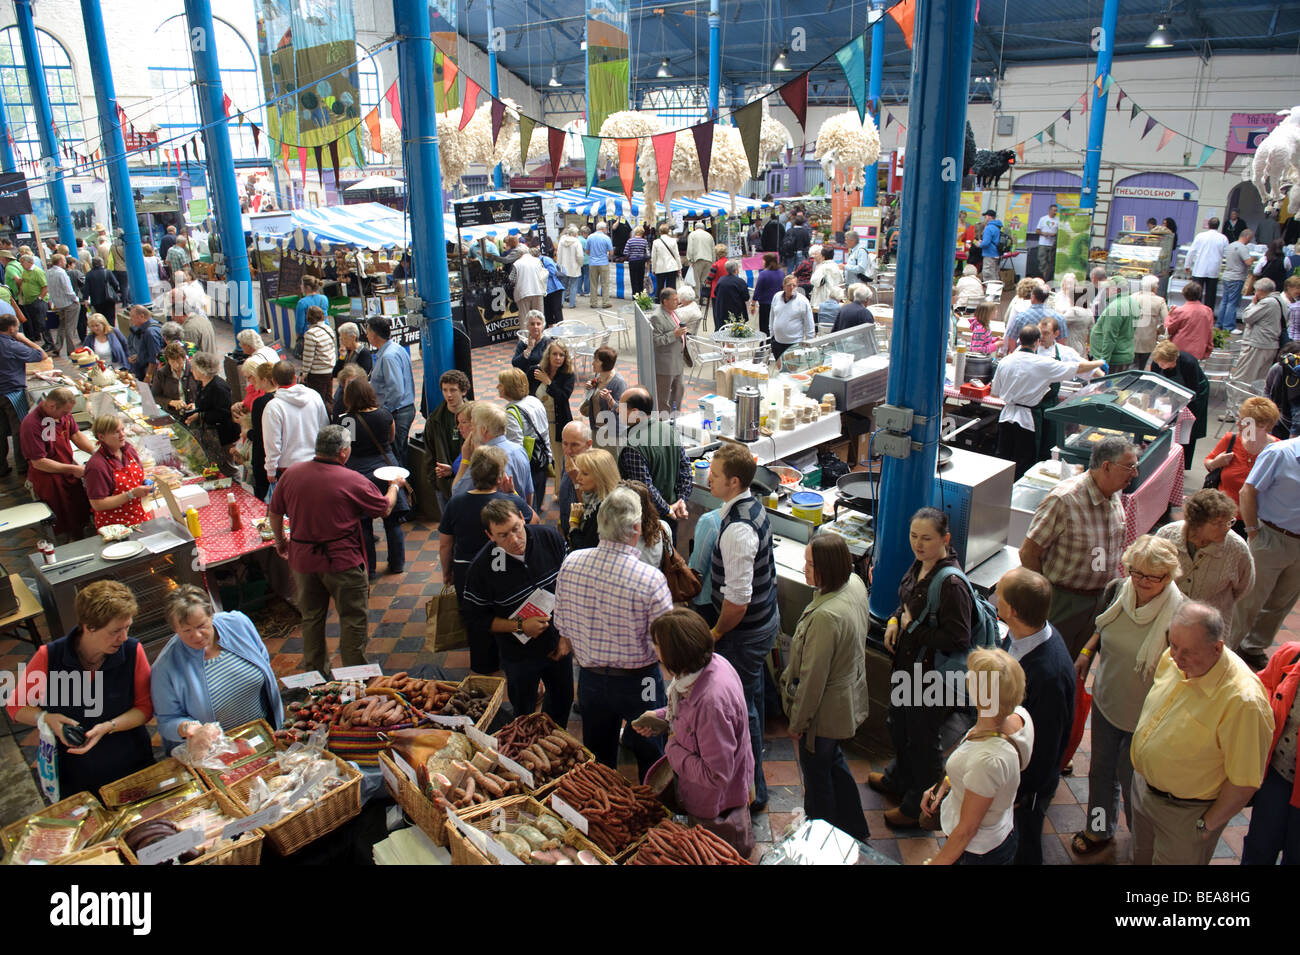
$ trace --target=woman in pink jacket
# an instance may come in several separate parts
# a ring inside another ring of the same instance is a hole
[[[664,757],[674,772],[677,802],[693,823],[705,826],[733,845],[742,855],[749,856],[754,847],[749,808],[754,768],[748,728],[748,716],[740,679],[730,664],[714,651],[708,625],[693,611],[675,607],[651,623],[651,635],[664,670],[671,679],[667,689],[668,706],[642,715],[637,730],[645,737],[668,731]]]

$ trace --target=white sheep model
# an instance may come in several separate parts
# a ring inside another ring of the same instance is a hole
[[[492,143],[490,109],[478,109],[462,131],[458,128],[462,117],[462,110],[451,110],[445,117],[439,116],[439,147],[440,165],[445,188],[454,188],[474,164],[492,168],[496,163],[496,152]]]
[[[659,119],[652,114],[634,111],[621,111],[610,114],[601,125],[599,135],[603,138],[599,155],[599,161],[602,166],[608,164],[617,164],[619,158],[617,138],[635,138],[641,140],[642,149],[649,143],[649,137],[664,131]]]
[[[1300,206],[1300,117],[1300,105],[1278,114],[1285,117],[1258,146],[1251,165],[1248,169],[1246,179],[1254,184],[1269,213],[1277,211],[1283,200],[1289,197],[1289,207],[1293,215]]]
[[[390,117],[382,117],[379,121],[381,145],[381,150],[390,164],[399,164],[402,160],[402,146],[401,131],[394,120]]]
[[[816,141],[816,152],[829,184],[833,183],[838,169],[845,172],[845,188],[852,190],[862,188],[864,168],[876,163],[880,154],[880,139],[874,122],[868,114],[862,123],[856,111],[848,111],[828,118],[821,126]]]
[[[705,188],[694,136],[688,129],[677,134],[665,202],[675,197],[696,197],[712,190],[728,192],[731,199],[731,212],[735,212],[735,198],[750,180],[750,165],[737,127],[716,127],[710,158],[709,190]],[[766,115],[763,119],[760,135],[760,171],[767,168],[773,157],[789,144],[789,133],[782,124]],[[660,188],[652,141],[643,142],[639,162],[639,169],[645,182],[646,196],[657,197]]]

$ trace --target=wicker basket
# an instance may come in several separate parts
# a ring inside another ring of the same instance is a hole
[[[248,765],[274,752],[276,747],[273,729],[267,721],[258,719],[226,731],[227,736],[234,739],[245,738],[253,741],[254,753],[228,766],[217,769],[197,767],[197,771],[208,788],[228,792],[231,785],[221,779],[221,775]],[[261,743],[259,737],[266,742]]]
[[[80,818],[84,815],[95,822],[93,832],[82,836],[83,844],[93,842],[96,835],[107,829],[112,821],[113,813],[107,812],[93,794],[86,792],[80,792],[69,797],[0,829],[0,849],[5,854],[9,853],[27,821],[34,817],[62,819],[63,818]],[[85,834],[85,825],[81,831]]]
[[[438,846],[448,845],[446,813],[421,792],[419,788],[398,766],[388,753],[382,751],[379,755],[379,762],[385,776],[386,788],[414,825],[427,835]],[[390,774],[396,782],[396,789],[387,783]]]
[[[187,783],[198,781],[208,789],[206,782],[191,768],[171,757],[167,757],[151,766],[101,787],[99,793],[104,805],[111,809],[122,808],[181,787]]]
[[[418,724],[421,711],[410,705],[409,701],[399,692],[390,688],[384,687],[367,692],[366,696],[386,696],[395,699],[404,706],[410,719],[397,724],[378,726],[361,725],[344,728],[332,723],[328,726],[329,750],[346,760],[368,767],[378,767],[378,755],[389,747],[388,734],[395,731],[412,728]]]
[[[360,772],[332,753],[326,752],[322,756],[334,759],[346,783],[325,795],[310,806],[285,816],[275,823],[263,828],[267,841],[277,854],[284,856],[290,855],[360,814],[361,808],[360,785],[362,776]],[[248,794],[256,778],[278,775],[278,765],[273,765],[260,770],[230,787],[229,796],[246,814],[251,812],[248,805]]]
[[[208,851],[185,865],[259,865],[261,858],[263,835],[263,829],[253,829],[238,840]],[[204,795],[191,800],[148,821],[166,820],[171,822],[184,829],[183,821],[204,809],[215,808],[231,818],[242,818],[249,814],[246,809],[219,791],[210,791]]]
[[[471,675],[462,681],[461,686],[473,689],[480,689],[487,693],[489,701],[483,715],[475,724],[476,728],[486,732],[497,714],[505,698],[505,678],[497,677]]]
[[[498,811],[503,812],[507,820],[513,822],[521,812],[528,812],[534,815],[550,815],[561,818],[530,796],[513,796],[457,812],[458,817],[475,828],[489,832]],[[497,860],[482,853],[453,824],[447,824],[446,828],[453,865],[498,865]],[[609,865],[614,861],[586,837],[565,822],[566,830],[562,842],[579,850],[590,850],[602,864]]]
[[[93,866],[132,865],[139,864],[133,854],[118,840],[102,843],[65,856],[55,861],[52,865],[89,865]]]

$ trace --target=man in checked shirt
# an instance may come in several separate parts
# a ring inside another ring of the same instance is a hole
[[[641,531],[641,500],[635,492],[620,486],[602,500],[598,515],[599,546],[571,552],[560,568],[555,587],[554,625],[561,635],[558,651],[562,656],[571,648],[580,668],[577,695],[582,718],[583,741],[600,762],[616,769],[621,725],[666,704],[665,690],[649,625],[672,607],[672,599],[664,574],[640,560],[636,547]],[[663,754],[662,738],[630,733],[627,739],[637,758],[640,779]]]
[[[646,485],[656,509],[662,518],[668,521],[675,531],[677,520],[687,517],[686,499],[690,494],[693,482],[691,466],[674,428],[668,420],[655,420],[653,399],[647,388],[633,387],[624,392],[622,401],[627,407],[626,419],[627,423],[626,443],[620,451],[618,461],[620,476],[625,480],[636,480]]]

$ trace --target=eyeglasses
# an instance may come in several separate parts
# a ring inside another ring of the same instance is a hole
[[[1157,584],[1162,582],[1168,578],[1169,574],[1152,575],[1130,570],[1128,575],[1136,582],[1140,582],[1152,584]]]
[[[1117,462],[1107,462],[1112,464],[1118,469],[1130,472],[1131,473],[1138,473],[1139,467],[1136,463],[1132,464],[1124,464]]]

